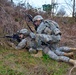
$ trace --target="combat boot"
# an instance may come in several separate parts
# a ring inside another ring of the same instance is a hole
[[[38,57],[42,57],[42,50],[37,50],[39,51],[35,54],[31,54],[31,56]]]
[[[69,62],[75,66],[76,66],[76,60],[70,59]]]
[[[76,48],[70,48],[71,51],[76,51]]]
[[[64,53],[64,56],[66,56],[70,57],[74,55],[74,53],[72,52],[68,52],[70,53]]]

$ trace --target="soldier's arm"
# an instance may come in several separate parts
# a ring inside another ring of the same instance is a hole
[[[54,35],[42,34],[36,34],[36,38],[39,38],[41,41],[46,42],[50,42],[48,41],[55,42],[59,42],[61,39],[61,35]]]
[[[50,35],[52,38],[52,42],[57,42],[61,40],[61,32],[58,26],[55,26],[53,23],[52,26],[52,34]]]
[[[26,45],[26,41],[27,43],[26,39],[24,39],[14,48],[17,49],[23,49]]]

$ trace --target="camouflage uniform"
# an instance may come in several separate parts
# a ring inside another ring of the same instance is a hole
[[[12,42],[12,47],[16,49],[21,49],[26,48],[30,49],[31,48],[36,49],[38,47],[37,43],[34,38],[33,35],[34,37],[33,33],[30,32],[26,29],[20,29],[22,30],[18,31],[19,34],[23,34],[23,38],[21,40],[18,44],[19,45],[14,45]]]
[[[59,25],[55,22],[51,20],[45,20],[45,21],[41,22],[41,24],[39,25],[39,27],[37,28],[37,32],[38,34],[37,37],[39,37],[41,41],[44,42],[45,44],[43,44],[43,51],[45,54],[49,55],[52,59],[55,59],[55,60],[60,61],[61,60],[61,61],[69,62],[69,60],[71,58],[64,56],[64,53],[70,51],[70,49],[68,47],[60,47],[59,49],[58,44],[61,39],[61,32],[60,32]],[[49,43],[51,43],[49,44]],[[45,45],[45,44],[47,44]],[[46,46],[47,45],[47,46]]]
[[[37,47],[35,40],[34,39],[30,39],[32,38],[28,36],[28,37],[25,38],[21,40],[21,42],[14,48],[17,49],[27,48],[30,49],[28,48],[32,48],[36,49],[37,48],[36,45]]]

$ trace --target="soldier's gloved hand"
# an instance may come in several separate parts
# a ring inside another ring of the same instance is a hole
[[[30,37],[34,39],[36,38],[36,37],[35,33],[31,32],[30,33]]]

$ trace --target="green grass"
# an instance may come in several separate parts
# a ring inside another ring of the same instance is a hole
[[[63,62],[59,62],[55,61],[50,58],[48,57],[50,56],[45,55],[41,58],[36,58],[31,56],[27,51],[23,50],[12,50],[2,49],[1,47],[0,52],[0,75],[66,75],[68,68],[70,67],[69,64]]]

